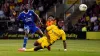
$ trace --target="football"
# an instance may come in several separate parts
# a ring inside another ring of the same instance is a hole
[[[79,6],[79,10],[82,11],[86,11],[87,9],[87,5],[86,4],[82,4]]]

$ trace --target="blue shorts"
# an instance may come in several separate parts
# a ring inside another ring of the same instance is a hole
[[[31,26],[25,25],[24,28],[25,32],[26,30],[28,34],[29,33],[34,34],[38,29],[39,31],[39,28],[35,26]]]

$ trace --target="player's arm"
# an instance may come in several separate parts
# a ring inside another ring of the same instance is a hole
[[[64,31],[62,29],[62,37],[64,49],[65,52],[67,49],[66,37],[66,35]]]
[[[41,22],[40,18],[34,11],[34,13],[40,22]]]
[[[20,22],[22,15],[21,17],[21,13],[20,13],[17,18],[16,21],[18,27]]]
[[[24,24],[23,23],[22,17],[23,19],[22,13],[20,13],[17,18],[16,21],[17,26],[20,27],[22,25],[20,24]]]
[[[43,25],[39,16],[33,11],[33,12],[41,24]]]
[[[50,40],[50,37],[47,30],[45,30],[45,34],[48,40]]]
[[[48,26],[45,31],[45,34],[47,37],[49,43],[50,38],[50,34],[49,36],[48,31],[50,31],[51,30],[53,26],[51,25],[52,26]]]
[[[67,49],[66,46],[67,48],[66,43],[66,42],[67,41],[63,40],[64,51],[68,50]]]
[[[47,30],[45,30],[45,34],[47,38],[48,43],[50,43],[50,37]]]

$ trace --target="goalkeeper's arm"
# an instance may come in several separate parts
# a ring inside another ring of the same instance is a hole
[[[66,42],[67,41],[63,40],[64,51],[68,50],[66,48]]]
[[[47,30],[45,30],[45,34],[47,38],[47,40],[50,44],[50,37]]]

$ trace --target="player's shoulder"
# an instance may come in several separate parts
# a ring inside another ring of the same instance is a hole
[[[61,34],[62,33],[64,33],[66,32],[62,29],[60,29]]]
[[[57,27],[55,25],[51,25],[46,28],[49,29],[49,28],[52,29]]]
[[[34,10],[29,10],[29,12],[34,12]]]
[[[51,25],[51,27],[56,28],[54,27],[58,27],[55,25]]]
[[[21,15],[25,14],[23,11],[18,14]]]
[[[59,30],[62,32],[64,32],[64,30],[62,29]]]

